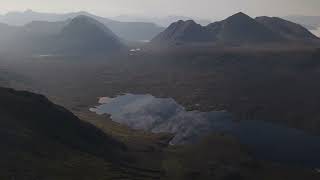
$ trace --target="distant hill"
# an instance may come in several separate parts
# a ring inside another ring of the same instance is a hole
[[[7,40],[8,39],[13,38],[13,36],[18,30],[18,28],[13,26],[10,26],[6,24],[2,23],[0,23],[0,44]]]
[[[52,27],[58,27],[50,23],[41,23],[41,27],[39,26],[40,24],[32,23],[32,24],[20,27],[21,26],[15,26],[4,24],[0,24],[0,52],[8,52],[17,54],[21,53],[30,52],[38,52],[42,49],[46,49],[49,44],[52,36],[58,33],[53,30]],[[54,29],[62,29],[62,25],[61,27]]]
[[[33,21],[21,27],[23,28],[26,33],[31,33],[35,35],[54,35],[59,33],[70,21],[70,20],[68,21],[59,21],[55,22],[39,21]]]
[[[0,52],[13,52],[18,53],[41,54],[74,55],[87,54],[108,54],[120,51],[126,48],[119,38],[109,29],[105,25],[94,19],[87,16],[81,15],[67,21],[54,22],[36,21],[29,23],[24,26],[10,26],[4,24],[0,25],[0,29],[3,33],[0,36],[1,41],[0,44]]]
[[[190,42],[205,42],[214,40],[215,37],[211,36],[210,32],[207,29],[196,23],[192,20],[184,21],[180,20],[180,21],[174,23],[169,26],[165,31],[161,33],[152,40],[153,43],[157,43],[166,42],[171,43]]]
[[[109,29],[103,24],[96,20],[92,18],[82,15],[80,15],[73,19],[64,27],[58,36],[58,44],[59,52],[69,53],[73,52],[77,54],[82,53],[105,53],[109,52],[110,53],[115,51],[119,51],[124,48],[124,46],[116,35]]]
[[[213,23],[208,25],[208,29],[214,34],[218,41],[227,42],[237,42],[241,43],[250,42],[266,42],[279,41],[283,40],[283,38],[263,26],[247,15],[243,13],[238,13],[222,21],[217,23]]]
[[[10,25],[21,26],[25,25],[34,21],[46,21],[50,22],[65,21],[76,17],[80,15],[84,15],[95,19],[99,21],[108,27],[116,34],[121,38],[125,40],[133,41],[144,40],[149,40],[165,29],[153,23],[145,22],[124,22],[116,21],[106,18],[98,16],[85,12],[79,12],[62,14],[48,13],[43,13],[35,12],[30,10],[23,12],[10,12],[4,15],[0,16],[0,23],[4,23]]]
[[[317,36],[314,36],[306,29],[296,24],[277,18],[261,17],[254,19],[245,14],[240,12],[227,18],[225,20],[212,23],[206,26],[202,26],[192,21],[179,21],[174,23],[152,40],[153,43],[176,44],[191,43],[229,43],[233,44],[274,43],[285,42],[295,40],[318,40]]]
[[[181,20],[187,21],[188,20],[193,20],[202,25],[207,25],[212,22],[211,21],[207,19],[196,18],[192,17],[182,16],[172,16],[174,15],[163,17],[149,17],[145,16],[129,15],[119,15],[121,16],[112,17],[111,19],[118,21],[133,22],[151,22],[156,24],[159,26],[163,27],[167,27],[174,22]]]

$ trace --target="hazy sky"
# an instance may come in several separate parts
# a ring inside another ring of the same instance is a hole
[[[220,18],[225,17],[239,11],[242,11],[252,16],[264,15],[275,16],[282,16],[295,14],[310,15],[320,15],[320,0],[72,0],[0,0],[1,9],[0,13],[4,13],[10,11],[23,11],[27,9],[32,9],[36,11],[49,12],[66,12],[82,10],[105,16],[115,16],[123,14],[142,14],[150,16],[182,15],[195,17],[214,18]]]

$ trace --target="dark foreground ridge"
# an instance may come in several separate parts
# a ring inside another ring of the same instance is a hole
[[[73,177],[92,176],[93,179],[103,176],[107,176],[107,171],[113,168],[109,163],[122,160],[121,153],[126,149],[124,145],[108,136],[92,125],[81,121],[71,113],[65,109],[48,101],[44,96],[34,94],[27,92],[22,92],[4,88],[0,88],[0,125],[0,138],[2,143],[0,153],[1,159],[0,163],[1,167],[0,179],[45,179],[49,177],[58,179],[66,177]]]

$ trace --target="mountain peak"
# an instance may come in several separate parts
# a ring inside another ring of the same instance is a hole
[[[64,27],[60,34],[60,39],[61,39],[60,43],[63,48],[61,51],[73,53],[86,52],[94,53],[99,52],[110,52],[120,50],[125,48],[124,46],[117,36],[108,28],[103,24],[96,20],[90,17],[83,15],[79,15],[71,20],[71,22]]]
[[[193,20],[186,20],[185,23],[188,24],[198,24]]]
[[[248,16],[248,15],[242,12],[237,12],[239,13],[234,14],[234,16]]]
[[[187,20],[186,22],[185,20],[185,25],[188,26],[200,26],[202,25],[198,24],[193,20]]]
[[[247,15],[242,12],[240,12],[233,15],[222,21],[216,22],[208,25],[204,27],[198,24],[191,20],[187,21],[179,21],[171,25],[169,28],[154,39],[153,42],[168,42],[171,44],[179,44],[189,42],[208,42],[239,43],[260,43],[279,42],[285,40],[281,35],[276,32],[272,31],[254,19]]]
[[[238,12],[240,13],[237,13],[227,18],[226,21],[234,20],[236,21],[240,21],[253,20],[251,17],[246,14],[242,12]]]
[[[179,28],[183,31],[187,31],[188,29],[192,29],[201,27],[202,26],[198,24],[194,21],[192,20],[188,20],[186,21],[179,21],[178,24]]]
[[[180,20],[170,25],[167,29],[152,40],[154,42],[162,42],[163,40],[173,42],[173,43],[178,42],[203,42],[210,41],[211,37],[208,38],[208,33],[204,27],[192,20],[182,21],[184,20]]]
[[[82,15],[79,15],[75,17],[70,21],[73,22],[94,22],[99,23],[99,22],[92,18],[88,16],[84,15],[80,14]]]
[[[103,32],[111,35],[115,37],[116,35],[103,24],[93,18],[90,17],[85,15],[79,15],[77,16],[71,20],[69,24],[64,28],[67,29],[69,28],[67,27],[74,27],[71,29],[78,31],[85,31],[89,29],[93,30],[93,29],[101,31],[105,31]]]
[[[176,22],[171,25],[185,26],[189,26],[198,25],[194,20],[189,20],[183,21],[185,20],[180,20]]]

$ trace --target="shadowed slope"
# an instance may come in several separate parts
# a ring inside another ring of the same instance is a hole
[[[277,17],[268,17],[264,16],[262,17],[258,17],[254,19],[267,27],[273,31],[273,32],[278,33],[287,38],[293,40],[319,40],[319,38],[314,35],[309,31],[307,29],[300,25]]]
[[[53,178],[62,179],[73,177],[77,177],[80,179],[88,179],[93,176],[102,177],[111,177],[118,172],[111,164],[121,160],[125,146],[105,134],[90,124],[82,122],[75,116],[63,108],[50,102],[43,96],[25,92],[20,92],[10,89],[0,88],[0,130],[1,148],[0,152],[1,159],[0,163],[1,169],[1,179],[38,179],[36,178],[45,179],[49,177]],[[83,172],[81,169],[87,169]]]

